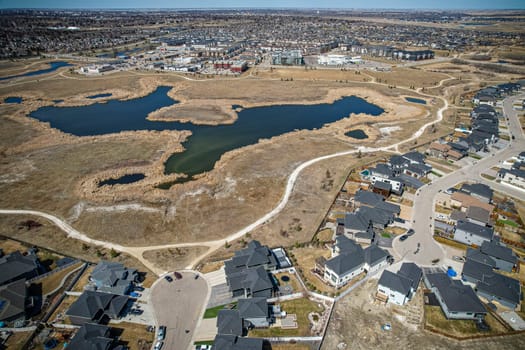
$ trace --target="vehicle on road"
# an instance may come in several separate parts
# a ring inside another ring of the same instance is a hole
[[[161,341],[157,341],[157,342],[154,347],[154,350],[160,350],[162,348],[163,344],[163,342]]]
[[[465,258],[460,256],[453,256],[453,260],[460,262],[465,262]]]
[[[411,236],[416,232],[412,229],[409,229],[406,233],[407,236]]]
[[[403,235],[400,237],[400,241],[406,241],[404,240],[408,239],[409,236],[405,234],[406,235]]]
[[[199,278],[199,275],[197,274],[195,274],[194,278],[195,280]]]
[[[183,278],[182,274],[178,272],[174,271],[176,272],[173,273],[176,279],[178,280]]]
[[[173,278],[170,276],[167,275],[164,277],[166,281],[171,282],[173,281]]]
[[[143,312],[143,310],[136,308],[130,310],[130,314],[137,315],[141,315]]]
[[[160,326],[158,331],[157,340],[161,341],[164,340],[165,336],[166,328],[165,326]]]

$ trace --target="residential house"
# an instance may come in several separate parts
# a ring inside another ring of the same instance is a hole
[[[503,168],[499,170],[498,174],[498,178],[501,179],[501,182],[504,183],[514,186],[522,188],[525,188],[525,170],[517,169],[514,168],[510,169],[505,169]]]
[[[383,271],[378,283],[378,297],[380,294],[385,302],[391,302],[398,305],[403,305],[410,300],[417,290],[422,277],[422,271],[418,266],[413,263],[403,263],[399,271],[395,273],[387,270]]]
[[[263,297],[255,297],[257,298],[241,299],[238,300],[237,308],[240,316],[245,322],[249,322],[250,326],[256,328],[260,328],[269,327],[270,323],[270,308],[268,304],[267,299]]]
[[[454,240],[468,245],[472,245],[481,246],[484,242],[488,242],[492,240],[494,236],[494,232],[493,228],[488,227],[479,225],[466,221],[461,221],[461,220],[457,222],[456,228],[454,234]]]
[[[494,191],[487,185],[479,183],[475,183],[471,184],[466,183],[461,186],[460,191],[478,199],[486,203],[491,203],[492,201]]]
[[[212,350],[262,350],[264,342],[262,338],[243,338],[233,335],[222,334],[218,334],[215,338],[213,343]]]
[[[512,249],[498,242],[494,241],[488,242],[483,242],[480,248],[480,252],[494,260],[495,264],[494,268],[504,271],[508,272],[512,272],[514,268],[516,268],[518,264],[518,259],[516,255]]]
[[[478,295],[479,295],[490,301],[496,301],[507,308],[515,309],[519,306],[521,299],[521,288],[519,280],[496,273],[494,273],[487,275],[483,275],[483,278],[477,283],[476,288]]]
[[[255,268],[250,268],[231,273],[227,273],[226,278],[229,288],[232,293],[233,297],[264,297],[268,298],[272,297],[275,287],[265,268],[262,265]]]
[[[217,319],[216,323],[218,330],[217,334],[227,334],[239,336],[243,336],[246,332],[243,320],[239,314],[239,310],[235,309],[223,309],[218,312]]]
[[[433,142],[432,142],[426,152],[429,155],[433,157],[440,158],[447,158],[448,154],[448,153],[452,148],[451,146],[445,143]]]
[[[129,300],[130,299],[126,296],[94,291],[84,291],[80,296],[70,307],[65,314],[70,318],[72,324],[77,325],[81,325],[85,323],[105,323],[111,319],[119,319]]]
[[[24,256],[19,250],[12,253],[4,256],[0,258],[0,286],[13,282],[20,279],[30,279],[38,275],[41,267],[37,257],[34,253],[30,252]]]
[[[20,327],[24,326],[27,308],[31,306],[32,299],[28,297],[27,288],[25,279],[20,279],[0,287],[0,322],[16,327]]]
[[[490,212],[483,208],[472,205],[467,208],[467,210],[465,214],[466,220],[472,223],[477,224],[483,226],[492,226],[492,222],[490,216]]]
[[[344,236],[340,236],[336,238],[336,243],[332,251],[333,257],[325,262],[324,271],[324,279],[337,288],[341,287],[360,274],[364,272],[368,272],[372,273],[384,267],[388,264],[389,258],[389,253],[373,244],[364,249],[354,241]]]
[[[485,308],[474,291],[470,286],[464,285],[460,280],[453,280],[448,277],[446,273],[440,272],[425,271],[424,276],[425,285],[433,292],[447,319],[470,319],[474,320],[483,319],[487,312]]]
[[[419,152],[415,151],[411,151],[400,156],[406,159],[411,163],[409,164],[415,164],[424,165],[425,163],[425,159],[426,159],[425,155]]]
[[[376,181],[379,181],[390,184],[392,192],[399,195],[403,193],[403,183],[394,177],[396,173],[386,164],[382,163],[378,163],[375,167],[368,169],[370,173],[370,179],[373,185],[374,185]]]
[[[72,338],[67,346],[71,349],[80,350],[109,350],[113,349],[117,350],[114,339],[111,336],[111,328],[104,325],[89,323],[84,323],[78,330],[74,337]],[[118,348],[122,349],[124,348],[119,346]]]
[[[479,207],[484,209],[491,213],[493,212],[494,206],[478,199],[465,193],[460,191],[456,191],[451,195],[450,200],[450,205],[453,207],[458,207],[462,211],[466,212],[469,206],[474,206]]]
[[[133,283],[138,282],[138,270],[126,268],[123,264],[117,262],[101,261],[93,270],[91,274],[90,279],[95,285],[98,291],[116,294],[125,295],[132,291]]]
[[[225,271],[227,275],[233,273],[250,268],[253,268],[261,266],[270,271],[274,270],[278,268],[278,262],[272,251],[266,246],[261,245],[259,241],[253,240],[248,243],[246,248],[236,251],[234,256],[229,260],[225,262]]]

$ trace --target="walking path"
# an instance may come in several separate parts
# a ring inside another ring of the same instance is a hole
[[[229,242],[239,239],[259,226],[265,223],[279,214],[286,206],[299,176],[304,169],[320,161],[353,154],[383,151],[389,151],[398,152],[398,146],[415,140],[421,136],[427,128],[443,119],[443,113],[449,106],[446,99],[424,93],[418,90],[419,94],[430,97],[439,99],[443,102],[443,106],[437,111],[437,118],[425,124],[416,131],[411,137],[388,146],[379,147],[375,148],[362,146],[355,149],[348,150],[318,157],[302,163],[292,172],[288,178],[284,193],[281,199],[275,208],[254,222],[222,239],[202,242],[179,243],[149,246],[134,247],[122,245],[106,241],[94,239],[75,229],[63,220],[51,214],[40,211],[32,210],[0,209],[0,214],[19,215],[31,215],[43,217],[53,223],[62,230],[70,237],[82,241],[86,243],[129,254],[137,259],[153,272],[160,275],[165,272],[143,257],[144,251],[173,248],[179,248],[201,246],[206,246],[210,248],[203,254],[194,259],[187,268],[190,269],[201,260]],[[440,87],[446,81],[453,79],[455,78],[451,76],[440,81],[436,87]],[[368,84],[386,85],[375,81]],[[413,91],[405,87],[398,87],[398,89]]]

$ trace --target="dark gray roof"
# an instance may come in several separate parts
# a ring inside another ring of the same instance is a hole
[[[396,204],[384,201],[380,202],[375,206],[378,209],[380,209],[389,213],[389,214],[392,213],[398,215],[400,214],[400,206]]]
[[[218,312],[217,321],[218,334],[225,334],[236,335],[243,336],[243,321],[239,314],[239,310],[231,310],[225,309]]]
[[[268,303],[266,298],[262,297],[253,297],[255,298],[243,299],[239,299],[237,306],[239,313],[240,317],[244,319],[251,318],[269,318],[269,308]]]
[[[484,275],[490,275],[494,274],[491,266],[487,265],[471,259],[467,259],[463,266],[462,275],[476,280],[477,281],[482,280]]]
[[[386,164],[384,163],[379,163],[377,164],[376,164],[375,168],[370,168],[369,171],[370,171],[374,174],[378,174],[383,175],[389,177],[394,175],[394,173],[392,169]]]
[[[419,176],[423,176],[430,172],[432,169],[432,167],[428,165],[424,164],[413,163],[415,164],[411,164],[407,165],[406,170],[419,175]]]
[[[363,216],[357,213],[350,213],[345,215],[344,224],[345,228],[353,230],[361,231],[365,231],[370,227],[371,223],[370,224],[370,219]]]
[[[110,328],[106,326],[102,325],[89,323],[86,323],[80,327],[75,336],[71,340],[68,345],[68,348],[78,350],[106,350],[110,349],[113,342],[113,339],[109,337],[110,335]]]
[[[498,173],[499,175],[503,177],[506,173],[510,173],[510,174],[519,178],[525,178],[525,170],[517,169],[513,168],[511,169],[507,169],[501,168]]]
[[[277,266],[277,261],[271,250],[266,246],[261,245],[259,241],[253,240],[247,244],[246,248],[236,251],[233,258],[225,262],[225,271],[227,275],[248,268],[263,265]]]
[[[411,285],[415,292],[417,290],[423,274],[422,270],[414,263],[409,262],[411,263],[403,263],[399,271],[398,270],[398,274],[411,280]]]
[[[369,191],[362,190],[358,190],[355,194],[354,197],[354,201],[363,204],[373,206],[377,205],[380,202],[384,201],[384,197],[382,195]]]
[[[27,289],[25,279],[21,279],[1,287],[0,288],[0,321],[9,320],[12,318],[22,317],[25,313],[25,307],[27,296]]]
[[[369,266],[373,266],[377,264],[382,261],[385,261],[389,255],[390,254],[386,251],[380,248],[377,245],[373,244],[363,250],[364,258],[365,261]]]
[[[417,179],[413,177],[403,173],[402,173],[395,177],[396,180],[401,182],[402,183],[406,186],[416,189],[418,189],[424,185],[424,183]]]
[[[401,156],[406,159],[410,160],[412,162],[416,163],[423,164],[425,160],[425,155],[419,152],[415,151],[411,151],[402,155]]]
[[[390,183],[385,182],[381,181],[375,181],[373,185],[373,187],[378,189],[387,191],[391,191],[392,187]]]
[[[490,221],[490,212],[487,210],[483,208],[472,205],[470,206],[469,206],[466,213],[466,217],[478,221],[488,224]]]
[[[410,293],[411,289],[411,285],[412,281],[405,277],[387,270],[384,270],[378,282],[378,285],[386,287],[391,290],[396,291],[406,296]]]
[[[479,183],[476,183],[472,184],[464,184],[462,185],[460,190],[468,194],[476,194],[480,196],[485,198],[492,199],[493,195],[493,190],[488,186],[484,184]]]
[[[468,218],[467,217],[466,213],[459,210],[453,210],[451,214],[450,215],[450,219],[455,221],[459,221],[460,220],[464,221]]]
[[[255,338],[242,338],[237,336],[231,335],[218,334],[215,338],[213,343],[212,350],[263,350],[263,339]]]
[[[360,253],[343,253],[325,262],[325,266],[340,276],[357,269],[362,266],[365,262],[362,252]]]
[[[491,240],[493,237],[494,232],[493,229],[485,226],[483,226],[466,221],[461,220],[457,222],[457,229],[461,229],[461,230],[486,239]]]
[[[98,321],[104,314],[111,318],[118,318],[130,298],[126,296],[94,291],[84,291],[80,296],[70,307],[67,311],[66,314],[71,317],[80,317]]]
[[[388,162],[391,166],[399,168],[404,166],[405,165],[409,162],[409,160],[399,155],[394,155],[390,157]]]
[[[28,273],[35,272],[35,275],[38,270],[38,258],[33,254],[22,255],[19,251],[13,252],[0,258],[0,285],[7,283],[15,279]]]
[[[511,248],[509,248],[503,245],[493,241],[485,242],[481,245],[480,250],[483,254],[509,262],[516,265],[518,260],[516,255]]]
[[[341,253],[343,252],[352,253],[359,253],[359,255],[362,251],[362,247],[357,243],[353,240],[343,235],[336,237],[336,242],[335,244]]]
[[[373,229],[371,228],[370,228],[366,231],[361,231],[354,234],[354,237],[357,238],[363,239],[372,240],[374,239],[375,233]]]
[[[467,250],[466,255],[467,261],[471,260],[483,264],[490,266],[492,268],[496,267],[496,263],[494,259],[487,255],[483,254],[480,250],[471,248],[469,247]]]
[[[445,304],[449,312],[463,312],[482,313],[486,313],[486,309],[481,302],[471,287],[463,284],[460,280],[451,280],[444,272],[439,272],[435,273],[430,273],[425,275],[430,284],[429,288],[434,288],[436,293],[438,293]]]
[[[490,275],[484,275],[482,281],[478,282],[476,286],[479,292],[482,292],[496,297],[512,303],[516,305],[520,303],[521,295],[521,289],[519,280],[508,277],[497,273],[494,273]]]
[[[231,274],[227,276],[228,283],[231,291],[242,289],[250,289],[251,292],[254,293],[265,290],[273,289],[273,284],[269,276],[267,271],[262,266],[258,266],[260,267],[247,269],[236,273]]]

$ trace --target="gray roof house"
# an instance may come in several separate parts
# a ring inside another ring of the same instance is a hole
[[[406,159],[412,164],[425,164],[425,162],[426,156],[423,154],[419,152],[415,151],[410,151],[412,152],[408,152],[400,156]]]
[[[21,254],[18,250],[12,253],[4,256],[0,258],[0,286],[21,279],[31,279],[39,274],[40,265],[37,257],[34,253],[29,253],[26,255]]]
[[[263,339],[257,338],[243,338],[233,335],[218,334],[215,338],[213,343],[212,350],[263,350]]]
[[[496,262],[494,268],[509,272],[512,272],[518,263],[518,259],[516,255],[512,249],[500,243],[493,241],[488,242],[483,242],[480,248],[480,252],[485,255],[491,258]]]
[[[478,249],[471,248],[467,248],[466,257],[466,261],[476,261],[476,262],[490,266],[491,268],[492,269],[496,267],[496,263],[494,259],[493,259],[489,256],[484,254]]]
[[[28,300],[27,289],[25,279],[22,279],[0,287],[0,321],[15,326],[22,326],[26,317],[26,308],[28,305]]]
[[[454,240],[469,245],[474,245],[481,246],[483,242],[492,240],[494,235],[494,230],[491,228],[466,221],[458,220],[454,234]]]
[[[246,248],[236,251],[234,257],[225,262],[225,270],[226,274],[234,273],[245,269],[263,266],[267,271],[275,270],[278,266],[278,262],[273,253],[267,246],[262,246],[259,241],[253,240],[247,244]]]
[[[335,256],[325,262],[324,280],[338,288],[343,286],[355,277],[363,272],[367,272],[372,273],[387,265],[389,253],[373,244],[364,249],[361,246],[345,236],[339,236],[336,240],[336,244],[332,251]]]
[[[268,327],[270,324],[270,309],[266,298],[262,297],[254,297],[256,298],[242,299],[238,300],[237,308],[240,316],[245,322],[249,322],[253,328],[257,328]]]
[[[263,266],[259,266],[255,268],[251,268],[232,273],[227,274],[226,278],[228,286],[234,297],[242,296],[245,297],[264,297],[269,298],[273,295],[274,285],[267,272]]]
[[[240,315],[238,310],[223,309],[218,312],[216,325],[218,329],[218,334],[228,334],[232,335],[243,336],[245,332],[244,329],[244,324],[243,320]]]
[[[95,285],[98,291],[116,294],[125,295],[130,292],[134,282],[138,282],[138,271],[135,269],[129,269],[122,264],[117,262],[111,262],[103,260],[95,267],[90,277],[90,279]]]
[[[494,191],[488,186],[484,184],[476,183],[472,183],[474,184],[463,184],[459,190],[487,203],[491,203]]]
[[[496,301],[505,306],[514,309],[519,306],[521,299],[521,288],[519,280],[515,279],[496,273],[492,273],[489,275],[483,275],[482,279],[477,283],[476,288],[478,294],[490,301]]]
[[[80,296],[70,307],[67,311],[66,314],[74,325],[81,325],[87,322],[96,323],[102,323],[106,322],[110,319],[118,319],[128,302],[129,298],[126,296],[94,291],[84,291]]]
[[[108,350],[112,349],[114,341],[110,336],[111,329],[109,327],[102,325],[90,323],[84,323],[79,329],[75,335],[68,344],[68,348],[79,350]]]
[[[469,222],[477,224],[482,226],[491,225],[492,223],[490,217],[490,212],[487,210],[483,208],[473,205],[472,205],[467,208],[466,214],[466,218]]]
[[[387,270],[383,271],[378,283],[378,294],[381,294],[387,302],[391,302],[398,305],[402,305],[412,298],[413,295],[417,290],[422,277],[422,271],[415,263],[403,263],[399,271],[395,273]]]
[[[429,272],[425,271],[424,276],[425,285],[434,293],[445,315],[449,319],[483,319],[487,312],[484,306],[470,286],[464,285],[460,280],[453,280],[448,277],[446,273],[442,272]]]
[[[471,283],[475,285],[481,280],[482,280],[484,275],[493,275],[493,270],[491,266],[485,264],[475,260],[471,260],[468,256],[467,261],[464,263],[461,276],[462,276],[462,280]]]

